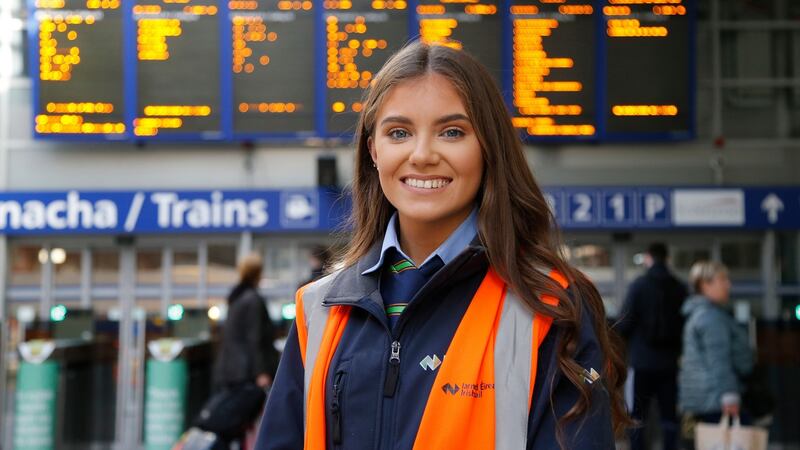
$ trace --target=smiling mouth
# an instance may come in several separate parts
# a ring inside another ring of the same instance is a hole
[[[425,189],[436,189],[444,187],[448,185],[452,180],[447,178],[442,178],[428,179],[424,180],[410,177],[407,177],[402,180],[405,184],[411,187]]]

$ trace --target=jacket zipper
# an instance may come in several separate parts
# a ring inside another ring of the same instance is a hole
[[[334,380],[332,405],[331,405],[333,421],[333,435],[332,437],[334,445],[342,445],[342,424],[341,397],[343,385],[344,372],[341,371],[336,373]]]
[[[396,391],[399,379],[400,371],[400,355],[401,345],[399,340],[394,340],[391,345],[391,350],[387,372],[384,385],[384,397],[393,397]]]

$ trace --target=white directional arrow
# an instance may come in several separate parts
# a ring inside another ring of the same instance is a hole
[[[761,203],[761,209],[768,214],[768,220],[770,224],[775,224],[778,220],[779,215],[780,211],[784,210],[784,204],[780,198],[774,193],[770,193]]]

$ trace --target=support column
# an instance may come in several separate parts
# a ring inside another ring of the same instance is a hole
[[[87,246],[82,249],[81,254],[81,286],[80,303],[82,308],[91,308],[92,271],[92,260],[91,249]]]
[[[162,319],[167,320],[167,311],[172,301],[172,270],[174,258],[174,253],[172,247],[167,246],[162,249],[162,259],[161,268],[162,272],[161,289],[161,304],[160,311]]]
[[[54,273],[54,268],[50,257],[52,249],[52,246],[48,243],[43,246],[39,256],[42,263],[41,280],[41,294],[39,308],[39,315],[42,320],[49,320],[49,316],[53,301]],[[47,256],[40,258],[43,254]]]
[[[253,244],[253,239],[252,232],[248,231],[245,231],[240,234],[239,244],[237,250],[237,263],[242,260],[243,257],[252,252]]]
[[[207,275],[208,269],[208,245],[207,241],[203,240],[198,244],[197,261],[199,272],[197,295],[199,306],[204,307],[208,306],[208,291],[207,287],[208,283]]]
[[[779,320],[781,312],[781,305],[780,298],[777,294],[777,281],[776,272],[777,268],[775,263],[776,235],[774,230],[768,230],[765,234],[762,241],[761,258],[761,277],[763,288],[762,313],[762,317],[767,320]]]
[[[115,447],[119,450],[136,448],[137,444],[134,440],[136,434],[132,428],[135,423],[136,418],[132,417],[135,412],[135,390],[133,384],[133,359],[135,355],[134,326],[133,310],[135,306],[135,279],[136,275],[135,254],[135,249],[132,243],[120,243],[119,302],[120,313],[119,332],[118,375],[117,384],[116,407]]]

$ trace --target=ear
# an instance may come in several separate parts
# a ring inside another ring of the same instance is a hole
[[[374,139],[370,136],[367,141],[367,144],[371,158],[374,164],[377,164],[377,157],[374,143]]]

